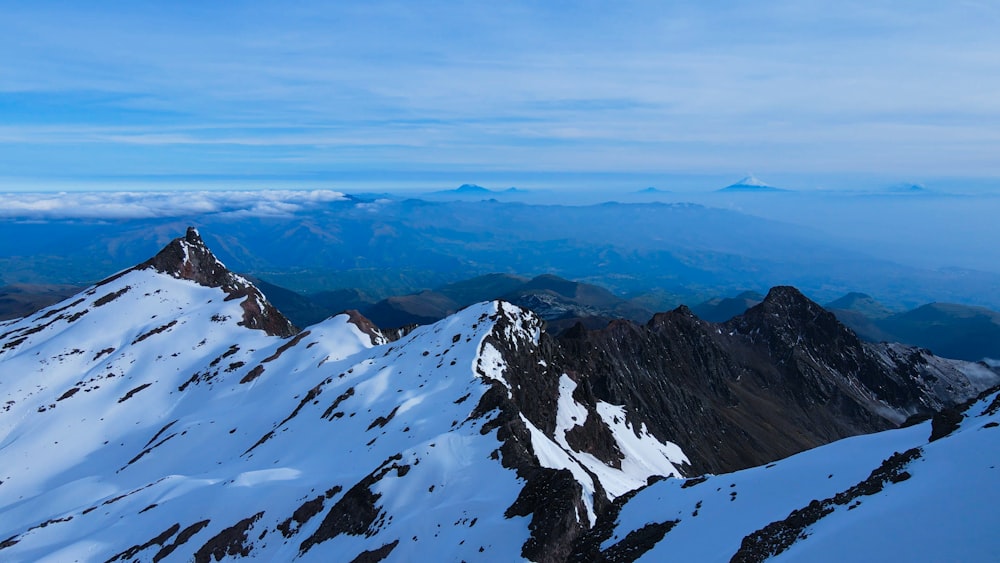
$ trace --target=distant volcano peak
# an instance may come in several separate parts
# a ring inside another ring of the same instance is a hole
[[[768,184],[751,174],[749,174],[737,182],[722,189],[719,191],[749,191],[753,192],[774,191],[786,191],[779,188],[774,187]]]

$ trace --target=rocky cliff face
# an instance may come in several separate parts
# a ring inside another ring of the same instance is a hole
[[[996,374],[976,375],[985,370],[979,365],[935,359],[933,368],[918,350],[865,344],[821,307],[790,286],[774,288],[762,303],[724,324],[702,322],[686,307],[656,315],[646,326],[619,320],[598,331],[579,328],[564,333],[557,341],[565,369],[583,379],[598,399],[625,406],[633,421],[645,423],[657,437],[682,444],[691,459],[693,473],[724,472],[763,464],[840,438],[894,427],[911,415],[930,412],[974,395],[996,380]]]

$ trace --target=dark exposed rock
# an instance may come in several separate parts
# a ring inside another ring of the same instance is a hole
[[[379,416],[370,424],[366,430],[371,430],[376,427],[383,427],[391,421],[394,417],[399,408],[398,404],[391,412],[384,416]]]
[[[108,347],[101,350],[96,353],[92,360],[96,362],[100,358],[105,355],[113,353],[116,349],[112,347]]]
[[[168,429],[179,420],[175,419],[164,426],[146,443],[144,447],[148,447],[154,442]]]
[[[600,460],[609,466],[617,469],[621,469],[621,460],[625,458],[619,449],[611,429],[595,416],[588,416],[585,422],[581,425],[574,426],[565,433],[567,444],[576,451],[591,453]]]
[[[157,563],[169,555],[179,547],[184,544],[202,529],[208,525],[211,521],[206,519],[195,523],[180,531],[175,540],[171,543],[166,545],[152,557],[153,563]]]
[[[28,528],[29,532],[36,529],[48,527],[50,525],[70,521],[73,519],[73,515],[61,518],[53,518],[45,521],[37,525]]]
[[[133,345],[143,341],[154,335],[159,334],[168,330],[177,324],[178,320],[174,320],[164,325],[160,326],[150,330],[136,337],[132,342]]]
[[[835,384],[842,387],[849,380],[856,379],[878,399],[893,405],[912,405],[919,401],[920,391],[915,382],[886,372],[866,351],[860,340],[853,332],[838,321],[835,316],[804,296],[795,287],[779,286],[772,289],[762,303],[724,326],[741,334],[745,340],[767,347],[771,358],[777,361],[779,368],[786,368],[786,373],[799,375],[804,385],[812,385],[817,391],[830,393],[833,389],[825,389],[817,377],[822,370],[837,372],[841,377]],[[805,392],[806,388],[795,390]]]
[[[631,563],[647,552],[658,542],[680,521],[672,520],[658,523],[650,523],[629,533],[624,539],[610,547],[599,555],[594,561],[605,561],[609,563]]]
[[[144,448],[142,451],[127,462],[126,466],[131,465],[136,462],[149,453],[154,449],[159,446],[178,435],[174,433],[167,436],[158,442],[157,442],[151,446]]]
[[[263,363],[267,363],[276,360],[286,351],[300,343],[311,332],[307,330],[296,334],[295,337],[279,346],[273,354],[262,360]]]
[[[145,383],[141,385],[128,391],[125,395],[118,399],[117,403],[121,403],[129,399],[137,393],[153,384],[151,383]]]
[[[681,485],[681,489],[693,487],[708,480],[706,476],[700,476],[689,479],[685,480],[685,482]]]
[[[99,307],[107,304],[116,299],[130,290],[131,286],[126,285],[126,286],[119,290],[108,294],[101,297],[94,301],[94,306]]]
[[[390,471],[401,467],[397,462],[403,457],[398,454],[387,459],[374,471],[361,480],[348,490],[329,511],[316,531],[302,542],[299,551],[304,554],[314,546],[342,534],[371,536],[378,531],[372,528],[380,514],[380,509],[376,504],[381,495],[371,491],[371,487]]]
[[[330,406],[324,412],[321,417],[325,419],[330,418],[341,403],[354,395],[355,391],[354,387],[350,387],[345,392],[338,396]]]
[[[565,561],[571,550],[572,542],[581,531],[580,523],[588,518],[581,496],[582,488],[568,469],[557,470],[544,468],[536,468],[532,471],[521,470],[529,476],[515,503],[505,511],[505,517],[532,516],[529,526],[530,536],[522,548],[522,554],[526,559],[543,563]]]
[[[351,563],[378,563],[384,560],[395,548],[398,544],[400,540],[395,540],[392,542],[384,545],[374,550],[367,550],[362,552],[353,559]]]
[[[277,525],[277,528],[285,538],[290,538],[298,532],[301,526],[321,511],[324,504],[325,497],[321,495],[315,498],[305,502],[293,512],[292,516]]]
[[[958,409],[952,408],[945,408],[934,415],[932,419],[931,426],[932,430],[929,439],[932,442],[951,434],[955,430],[959,428],[960,424],[964,417]]]
[[[229,527],[224,529],[210,539],[200,548],[194,554],[193,558],[196,563],[208,563],[213,560],[219,561],[228,556],[240,556],[245,557],[249,555],[252,549],[252,544],[247,544],[249,527],[263,516],[264,512],[259,512],[254,515],[244,519]]]
[[[248,371],[240,381],[241,385],[242,384],[250,383],[261,375],[262,375],[265,370],[264,366],[260,364]]]
[[[129,561],[133,559],[138,553],[155,545],[161,546],[180,529],[180,525],[176,523],[145,543],[133,546],[117,554],[106,561],[105,563],[111,563],[118,560]]]
[[[387,329],[379,327],[380,333],[386,338],[388,342],[395,342],[403,338],[421,325],[411,323],[400,327]]]
[[[580,534],[576,537],[567,561],[571,563],[587,563],[595,561],[601,561],[605,556],[601,551],[600,546],[613,535],[619,513],[628,501],[632,499],[642,489],[638,489],[629,492],[617,498],[600,513],[594,526]],[[647,485],[654,483],[663,478],[653,477]]]
[[[991,415],[996,414],[996,412],[1000,411],[1000,395],[997,395],[986,409],[985,408],[984,414]]]

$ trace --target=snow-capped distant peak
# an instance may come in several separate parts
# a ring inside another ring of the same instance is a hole
[[[750,186],[763,187],[770,187],[769,185],[757,178],[753,174],[749,174],[749,175],[743,178],[736,183],[736,185]]]
[[[722,189],[724,191],[745,191],[760,192],[785,191],[772,186],[759,179],[753,175],[750,174],[736,182]]]

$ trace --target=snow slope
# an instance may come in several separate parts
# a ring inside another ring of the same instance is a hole
[[[33,316],[0,325],[0,559],[6,561],[208,561],[237,555],[265,560],[348,561],[363,555],[391,560],[521,560],[533,515],[519,516],[508,509],[521,497],[529,470],[507,458],[502,411],[514,391],[500,343],[528,352],[538,344],[541,322],[534,315],[503,302],[481,303],[390,343],[355,317],[340,314],[286,339],[247,327],[244,305],[223,290],[149,268],[129,270]],[[557,432],[545,432],[521,415],[530,436],[529,466],[567,469],[581,481],[582,501],[592,512],[596,494],[606,501],[644,484],[650,475],[680,475],[676,465],[687,461],[680,449],[627,426],[611,404],[599,406],[617,436],[624,458],[616,468],[574,449],[560,436],[576,425],[563,419]],[[577,413],[582,408],[569,393],[558,398],[560,412]],[[482,399],[489,391],[502,400],[500,411]]]
[[[1000,469],[1000,400],[995,392],[972,404],[954,433],[931,442],[932,422],[839,441],[775,463],[730,474],[685,480],[669,479],[642,489],[622,508],[608,537],[602,539],[601,550],[619,551],[641,543],[640,561],[759,561],[774,555],[775,561],[994,561],[1000,545],[996,531],[1000,518],[996,510],[1000,492],[996,485]],[[644,528],[648,531],[671,522],[663,538],[636,542]],[[784,542],[791,544],[778,550],[774,546]],[[759,531],[752,542],[745,539]]]

